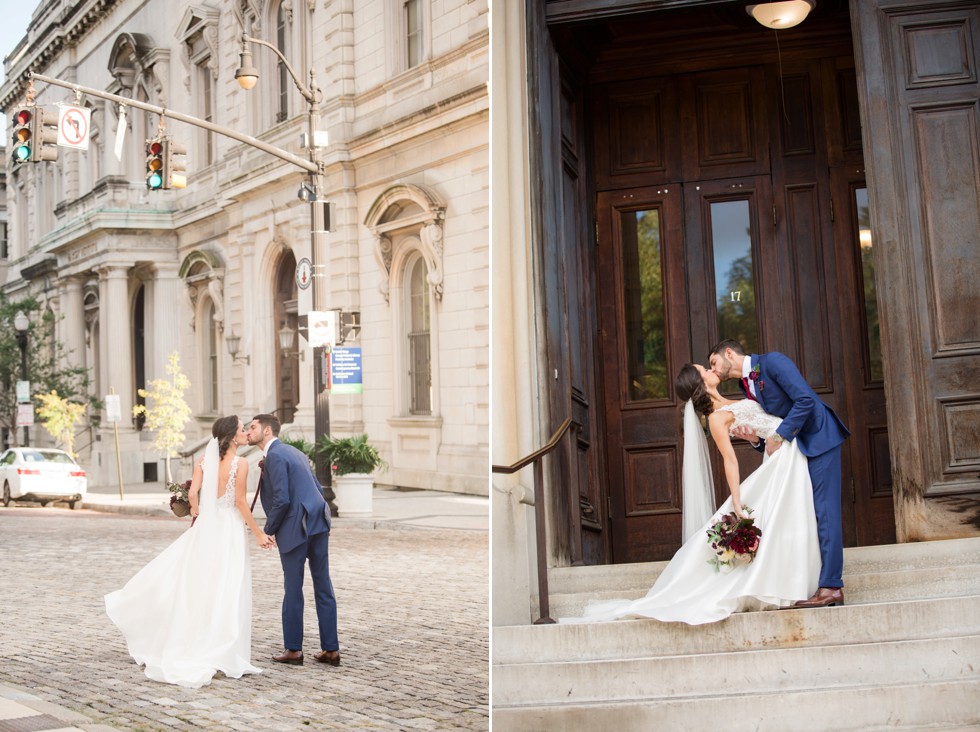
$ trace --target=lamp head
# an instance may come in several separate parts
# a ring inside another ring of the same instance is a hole
[[[225,337],[226,344],[228,352],[233,358],[238,354],[241,337],[235,334],[234,331],[230,331]]]
[[[14,318],[13,323],[14,327],[18,332],[23,333],[27,331],[29,327],[29,320],[22,310],[18,310]]]
[[[248,90],[252,89],[257,83],[259,75],[257,70],[253,65],[250,49],[248,47],[247,42],[243,37],[242,49],[240,53],[240,66],[235,72],[235,78],[238,82],[241,88]]]
[[[287,324],[284,325],[278,332],[279,344],[282,351],[290,351],[294,344],[294,340],[296,331]]]
[[[761,24],[769,28],[777,30],[793,27],[801,23],[814,8],[816,4],[815,0],[785,0],[781,1],[761,3],[747,6],[746,11]]]

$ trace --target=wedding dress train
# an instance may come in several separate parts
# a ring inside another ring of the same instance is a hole
[[[719,621],[738,611],[784,607],[811,596],[817,589],[821,564],[811,486],[806,458],[793,441],[786,443],[740,483],[742,506],[749,506],[762,535],[754,562],[718,572],[710,561],[714,555],[707,541],[706,530],[723,515],[732,511],[731,496],[702,527],[691,535],[670,561],[646,596],[635,600],[612,600],[592,602],[586,608],[583,617],[559,618],[560,623],[579,623],[612,620],[627,617],[647,617],[696,625]],[[764,438],[771,436],[781,419],[765,413],[755,400],[743,400],[721,408],[736,415],[730,429],[745,425],[753,427]]]
[[[123,633],[130,654],[137,663],[145,666],[145,675],[153,680],[194,688],[209,684],[217,670],[232,678],[262,671],[250,663],[252,596],[249,549],[244,521],[235,504],[235,480],[239,458],[234,458],[224,495],[217,497],[218,447],[213,439],[206,450],[200,500],[200,513],[194,525],[145,566],[121,589],[105,596],[107,614]]]

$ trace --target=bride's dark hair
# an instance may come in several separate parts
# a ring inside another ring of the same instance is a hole
[[[692,363],[688,363],[682,367],[675,380],[675,391],[678,397],[684,402],[691,400],[695,410],[699,414],[706,417],[713,412],[713,408],[710,396],[707,392],[702,376]]]
[[[239,429],[239,418],[234,415],[227,416],[218,418],[213,424],[212,429],[212,436],[218,440],[219,446],[219,459],[223,458],[230,446]]]

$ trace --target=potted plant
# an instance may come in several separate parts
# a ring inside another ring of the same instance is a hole
[[[376,448],[369,444],[367,434],[336,438],[326,435],[321,439],[316,451],[330,463],[333,476],[333,485],[338,511],[342,516],[370,516],[373,511],[373,472],[379,468],[383,470],[387,467]]]

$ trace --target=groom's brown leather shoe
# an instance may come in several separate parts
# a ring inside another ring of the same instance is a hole
[[[274,662],[293,665],[303,665],[304,661],[304,657],[302,651],[297,651],[286,649],[282,654],[271,657]]]
[[[339,651],[327,651],[325,650],[315,654],[314,658],[319,662],[326,663],[336,667],[341,665],[340,656]]]
[[[842,588],[828,588],[820,587],[813,596],[806,600],[796,602],[793,606],[795,608],[812,608],[844,605],[844,600]]]

